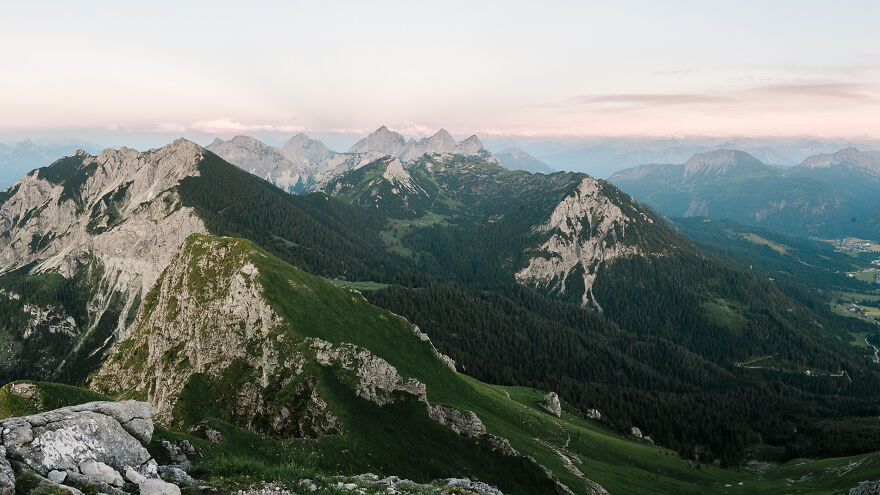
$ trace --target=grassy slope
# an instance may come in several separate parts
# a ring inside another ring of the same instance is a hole
[[[9,383],[0,388],[0,419],[4,418],[22,416],[55,409],[62,407],[80,404],[93,401],[110,400],[107,396],[82,388],[57,383],[26,381],[22,380]],[[36,385],[40,394],[40,400],[29,400],[11,393],[11,386],[17,383],[27,383]]]
[[[880,478],[880,454],[864,457],[869,460],[845,476],[824,472],[827,467],[842,466],[861,458],[814,461],[794,461],[761,475],[747,470],[737,471],[707,465],[695,470],[692,464],[682,460],[673,452],[611,433],[593,421],[566,414],[558,420],[536,406],[543,393],[532,389],[489,386],[462,374],[453,374],[420,342],[412,337],[407,323],[320,279],[295,269],[271,256],[258,260],[268,301],[281,315],[294,322],[303,336],[317,336],[333,342],[351,342],[368,348],[397,367],[402,375],[416,377],[427,385],[429,401],[475,412],[485,423],[489,432],[509,439],[513,447],[548,467],[572,489],[583,493],[586,484],[566,468],[558,452],[568,442],[567,456],[581,458],[580,470],[613,493],[700,493],[730,485],[733,493],[777,493],[783,489],[796,493],[830,493],[854,485],[858,479]],[[414,462],[397,434],[397,427],[424,427],[417,425],[398,425],[398,419],[389,424],[381,420],[389,415],[377,413],[372,416],[372,430],[364,433],[364,439],[382,442],[386,432],[392,435],[388,450],[374,450],[363,445],[351,451],[362,455],[340,458],[338,453],[347,439],[331,437],[296,449],[306,458],[316,446],[325,460],[320,463],[321,469],[332,469],[333,462],[342,470],[369,468],[387,474],[392,474],[395,461],[387,458],[398,449],[401,463]],[[810,481],[789,486],[785,480],[799,478],[808,473],[817,473]],[[306,288],[291,297],[288,279]],[[384,458],[370,461],[370,454]]]

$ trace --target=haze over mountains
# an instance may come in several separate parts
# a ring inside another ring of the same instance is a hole
[[[846,148],[835,153],[815,155],[804,160],[801,164],[787,169],[768,166],[747,153],[727,150],[698,154],[682,165],[668,164],[644,165],[616,173],[609,180],[640,200],[669,216],[727,218],[749,225],[762,226],[780,232],[804,236],[834,237],[851,235],[875,238],[880,227],[880,171],[877,152],[863,152],[853,148]]]
[[[572,470],[558,452],[584,457],[597,443],[552,436],[558,422],[532,419],[536,398],[524,410],[486,383],[527,384],[558,393],[575,416],[589,413],[600,426],[627,435],[621,448],[640,453],[642,433],[692,459],[720,458],[724,466],[742,461],[757,447],[784,461],[786,455],[855,455],[880,448],[880,438],[861,433],[860,423],[874,418],[878,369],[845,336],[869,332],[868,323],[842,316],[780,290],[772,282],[709,256],[612,183],[569,171],[545,174],[509,170],[474,137],[458,142],[444,131],[412,141],[382,126],[345,152],[336,153],[300,134],[278,149],[244,135],[203,148],[183,138],[147,153],[124,148],[93,155],[81,151],[31,172],[0,194],[0,321],[7,334],[0,351],[1,376],[85,384],[105,394],[136,396],[153,403],[164,426],[184,430],[212,419],[254,434],[280,438],[318,438],[302,446],[304,455],[334,452],[322,469],[335,469],[335,461],[362,471],[387,469],[423,478],[441,475],[393,449],[402,448],[436,460],[434,469],[478,476],[516,493],[544,493],[548,488],[591,495],[634,482],[651,484],[661,455],[620,473],[604,464]],[[652,177],[688,191],[720,183],[789,181],[789,172],[765,165],[743,151],[718,151],[698,155],[681,165],[645,166],[621,175],[635,179]],[[797,170],[845,170],[865,179],[874,169],[876,155],[846,150]],[[665,481],[687,492],[711,482],[720,467],[709,467],[699,484],[671,474]],[[756,356],[774,356],[773,366],[754,373],[739,364]],[[828,430],[821,426],[842,416],[849,419]],[[408,425],[402,434],[388,423]],[[687,464],[675,459],[671,473]],[[796,181],[821,181],[795,174]]]

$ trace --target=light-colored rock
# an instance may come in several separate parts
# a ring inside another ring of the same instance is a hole
[[[47,478],[53,482],[59,484],[64,482],[67,477],[67,471],[53,470],[47,474]]]
[[[130,466],[125,466],[125,479],[132,483],[137,484],[143,483],[147,478],[142,474],[137,471]]]
[[[282,149],[286,154],[291,154],[304,157],[316,163],[319,163],[335,155],[333,151],[329,150],[323,142],[309,138],[306,134],[298,133],[283,144]]]
[[[311,187],[316,169],[316,164],[308,158],[300,154],[292,152],[286,152],[263,143],[256,139],[248,136],[237,136],[230,140],[225,142],[218,139],[209,145],[206,149],[216,154],[225,160],[251,173],[272,183],[283,190],[290,192],[303,192]]]
[[[173,484],[164,481],[160,479],[147,479],[138,485],[140,495],[180,495],[181,492],[179,487]]]
[[[199,486],[199,481],[193,478],[182,469],[176,466],[160,466],[158,469],[160,476],[163,480],[174,483],[178,485],[193,486]]]
[[[848,495],[880,495],[880,481],[860,481],[857,486],[849,490]]]
[[[83,272],[101,274],[88,306],[88,323],[82,329],[62,307],[27,305],[26,312],[31,316],[23,332],[25,340],[38,332],[61,334],[71,338],[93,329],[118,297],[124,303],[116,324],[116,335],[126,332],[126,315],[136,310],[135,302],[141,300],[189,233],[206,231],[204,225],[191,208],[183,207],[173,187],[186,177],[197,176],[203,150],[192,142],[180,139],[162,148],[141,153],[131,149],[106,150],[96,157],[81,151],[64,162],[77,170],[76,184],[63,184],[51,175],[59,168],[39,169],[25,176],[11,189],[13,193],[0,204],[0,274],[29,265],[32,273],[56,272],[67,278]],[[55,362],[32,364],[48,374],[58,372]],[[34,238],[45,239],[45,243],[33,244]],[[99,349],[84,349],[91,353]]]
[[[383,405],[394,402],[394,392],[404,392],[418,397],[426,403],[426,390],[424,384],[413,378],[405,379],[400,376],[396,368],[383,359],[374,355],[368,350],[353,344],[335,344],[319,339],[311,339],[311,347],[315,354],[315,359],[324,366],[339,365],[342,369],[356,373],[358,380],[355,386],[355,394],[376,404]]]
[[[4,445],[0,444],[0,495],[13,495],[15,492],[15,474],[12,466],[6,456],[6,449]]]
[[[149,465],[150,455],[139,440],[126,430],[120,420],[129,423],[139,415],[151,414],[152,408],[147,404],[127,401],[122,403],[95,402],[63,408],[34,415],[8,419],[0,421],[0,427],[3,431],[3,445],[7,455],[21,460],[30,469],[41,476],[46,476],[52,471],[82,472],[90,477],[121,487],[121,473],[128,466],[143,468]]]
[[[87,459],[79,465],[79,471],[84,475],[96,481],[108,484],[112,486],[119,487],[123,486],[124,480],[119,472],[105,463],[91,459]]]
[[[250,260],[246,241],[197,235],[190,238],[178,254],[172,259],[158,283],[158,298],[152,311],[139,315],[129,338],[142,343],[145,356],[137,368],[123,368],[129,354],[111,353],[111,357],[93,377],[91,387],[109,393],[121,390],[141,391],[156,408],[156,421],[170,422],[173,407],[180,392],[192,373],[204,373],[216,377],[236,359],[247,359],[252,366],[263,371],[262,384],[266,385],[278,366],[277,350],[268,337],[281,327],[282,320],[264,300],[257,270]],[[260,396],[243,394],[237,400],[237,410],[246,417],[258,411]],[[187,290],[193,280],[210,279],[218,271],[227,275],[210,285],[193,292]],[[162,387],[152,387],[151,383],[157,376],[162,376]],[[249,342],[254,344],[259,352],[247,353]],[[211,338],[192,338],[210,332]],[[163,328],[161,333],[152,332],[154,328]],[[137,348],[131,348],[124,352],[135,352]],[[173,348],[175,358],[169,360]]]
[[[557,417],[561,417],[561,404],[559,400],[558,396],[556,392],[549,392],[544,396],[539,405]]]
[[[641,431],[638,427],[633,426],[630,431],[631,435],[637,438],[643,438],[643,435]]]
[[[595,420],[601,420],[602,416],[600,411],[597,409],[588,409],[586,413],[586,417]]]
[[[429,417],[440,423],[448,426],[460,435],[468,437],[477,437],[486,433],[486,428],[477,415],[471,411],[467,411],[463,412],[449,406],[439,404],[428,406]]]
[[[618,205],[602,192],[600,182],[587,176],[580,183],[574,191],[557,205],[546,222],[534,228],[535,232],[546,232],[552,235],[537,249],[538,255],[530,259],[527,266],[515,274],[515,278],[521,283],[564,292],[566,279],[576,268],[581,267],[584,288],[584,293],[580,295],[584,307],[591,303],[601,312],[600,307],[593,296],[592,289],[599,266],[615,259],[641,253],[636,245],[620,242],[625,237],[627,226],[635,219],[627,217]],[[644,212],[640,212],[640,221],[652,221]]]
[[[11,394],[21,397],[25,399],[40,402],[41,399],[39,389],[36,384],[30,383],[25,383],[11,383],[9,390]]]

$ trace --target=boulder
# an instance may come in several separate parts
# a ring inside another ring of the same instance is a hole
[[[67,471],[53,470],[47,474],[47,478],[51,481],[58,484],[63,483],[67,477]]]
[[[122,487],[124,484],[124,480],[119,472],[105,463],[90,459],[83,462],[80,466],[80,472],[84,475],[93,480],[117,487]]]
[[[130,482],[135,484],[139,484],[144,482],[147,478],[142,474],[138,472],[129,466],[126,466],[125,471],[125,478]]]
[[[159,479],[147,479],[138,485],[140,493],[140,495],[180,495],[181,493],[180,488],[174,484],[168,483]]]
[[[15,491],[15,476],[30,476],[36,479],[40,490],[56,493],[65,491],[76,495],[81,493],[76,487],[87,487],[91,490],[112,495],[126,495],[121,489],[127,480],[144,487],[153,494],[179,495],[179,488],[158,479],[157,465],[145,447],[153,435],[152,408],[148,403],[132,401],[119,402],[95,402],[53,410],[29,416],[0,420],[0,495],[12,495]]]
[[[558,396],[556,392],[548,392],[543,398],[539,405],[555,416],[560,417],[561,415],[561,405]]]

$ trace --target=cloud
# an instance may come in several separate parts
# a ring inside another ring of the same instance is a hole
[[[583,105],[606,104],[617,104],[631,106],[649,106],[653,107],[664,106],[692,105],[725,103],[731,100],[726,97],[704,94],[658,93],[628,93],[626,94],[584,95],[571,98],[568,104]]]
[[[880,103],[880,85],[874,84],[825,81],[783,81],[772,79],[737,88],[714,89],[703,92],[675,93],[624,93],[592,94],[576,96],[560,102],[536,105],[545,108],[557,108],[564,112],[574,112],[582,110],[593,112],[623,112],[677,109],[692,107],[696,110],[710,111],[748,105],[760,105],[787,106],[793,109],[797,109],[805,105],[811,105],[817,108],[824,106],[830,109],[836,109],[844,103]]]
[[[821,82],[817,83],[811,82],[796,82],[790,83],[769,84],[752,88],[743,92],[744,96],[750,94],[794,98],[800,98],[804,97],[815,98],[842,99],[870,102],[877,101],[880,94],[877,87],[869,85],[853,83]]]
[[[175,123],[161,123],[154,127],[155,132],[166,133],[176,133],[197,132],[207,134],[214,134],[225,135],[242,133],[263,132],[278,132],[295,133],[304,131],[304,127],[298,125],[271,123],[250,123],[242,122],[228,118],[219,118],[221,119],[201,120],[187,124]]]

